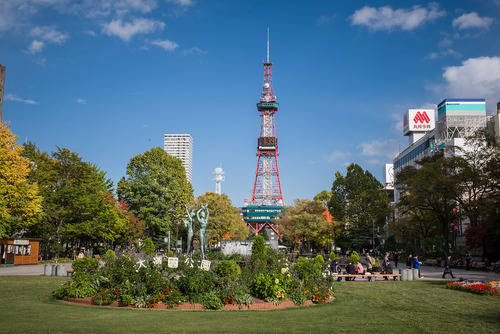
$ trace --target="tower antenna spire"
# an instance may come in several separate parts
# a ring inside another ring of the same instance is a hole
[[[269,26],[267,29],[267,63],[269,63]]]

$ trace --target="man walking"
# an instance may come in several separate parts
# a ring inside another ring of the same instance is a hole
[[[445,261],[444,270],[444,272],[442,276],[443,280],[445,278],[446,274],[450,274],[453,279],[454,277],[454,276],[451,269],[451,255],[448,255],[448,256]]]
[[[375,261],[370,255],[367,251],[366,255],[367,271],[368,272],[373,273],[373,268]]]

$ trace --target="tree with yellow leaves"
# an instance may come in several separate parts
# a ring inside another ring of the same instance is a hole
[[[20,230],[35,223],[41,210],[42,197],[38,196],[38,189],[36,185],[28,183],[27,178],[30,163],[29,159],[22,157],[21,154],[23,148],[15,142],[18,138],[10,130],[6,124],[0,124],[0,237],[7,237]]]

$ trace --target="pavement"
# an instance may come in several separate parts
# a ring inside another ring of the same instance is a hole
[[[473,270],[467,271],[464,269],[451,269],[455,278],[452,279],[450,275],[446,275],[446,279],[442,279],[444,268],[442,267],[437,267],[422,265],[421,268],[421,276],[423,276],[420,280],[448,281],[452,280],[458,280],[461,278],[468,280],[487,282],[492,281],[500,281],[500,273]],[[37,265],[20,265],[9,267],[0,267],[0,276],[39,276],[44,275],[45,268],[45,264],[39,264]],[[71,268],[71,263],[57,263],[65,266],[65,270]],[[394,273],[399,273],[398,269],[406,269],[406,266],[400,266],[395,269],[393,264]],[[366,281],[366,279],[358,278],[355,281]]]

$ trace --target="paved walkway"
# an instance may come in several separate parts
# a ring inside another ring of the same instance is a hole
[[[41,264],[37,265],[20,265],[12,267],[0,267],[0,276],[14,276],[18,275],[25,276],[30,276],[43,275],[44,273],[45,265]],[[460,278],[468,280],[487,281],[500,281],[500,274],[492,272],[478,271],[467,271],[464,269],[452,269],[456,281]],[[422,280],[452,280],[449,274],[446,279],[442,279],[442,275],[444,270],[443,267],[435,267],[423,265],[422,264],[421,269]],[[71,263],[58,263],[65,266],[65,270],[71,268]],[[407,267],[399,265],[400,266],[393,271],[397,273],[397,269],[403,269]],[[359,278],[355,281],[365,281],[367,280]]]

